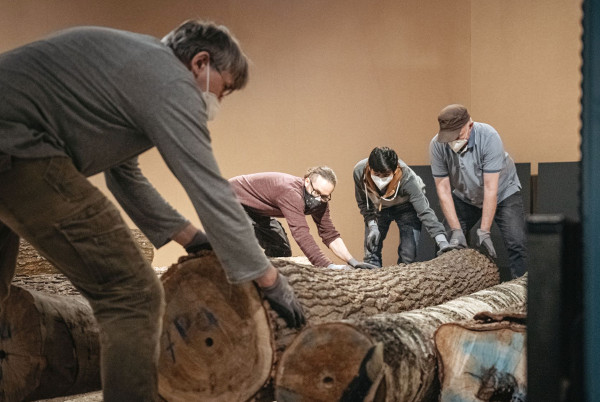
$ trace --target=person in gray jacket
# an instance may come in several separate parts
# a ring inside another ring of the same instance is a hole
[[[85,178],[103,171],[108,187],[128,215],[157,248],[174,239],[189,251],[213,248],[231,284],[255,280],[274,309],[285,318],[289,326],[301,326],[305,318],[291,288],[263,254],[247,216],[220,172],[213,154],[207,125],[224,95],[244,87],[248,78],[248,61],[237,42],[225,27],[198,21],[187,21],[160,40],[146,35],[99,27],[75,27],[0,55],[0,305],[6,299],[14,272],[20,236],[24,238],[66,275],[89,302],[100,329],[102,389],[104,401],[158,401],[157,368],[164,300],[161,283],[137,246],[117,208]],[[202,232],[172,208],[142,174],[136,156],[155,146],[188,194],[206,232]]]
[[[361,214],[365,221],[364,261],[378,266],[382,266],[382,247],[392,221],[398,225],[400,236],[400,243],[398,247],[398,264],[415,262],[422,224],[435,241],[438,247],[438,255],[453,248],[447,241],[444,227],[438,220],[425,195],[425,186],[421,178],[400,159],[395,151],[387,147],[376,147],[371,152],[368,159],[364,159],[358,162],[354,168],[355,197]]]

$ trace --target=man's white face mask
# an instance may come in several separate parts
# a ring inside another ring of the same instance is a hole
[[[468,140],[466,139],[461,139],[449,142],[448,143],[451,148],[455,153],[460,154],[464,153],[467,149],[466,145],[467,145]]]
[[[371,177],[373,181],[380,191],[383,191],[391,181],[394,175],[390,175],[383,178],[377,176],[371,173]]]
[[[207,63],[207,89],[201,93],[206,105],[207,120],[209,121],[214,120],[220,108],[220,103],[217,96],[213,93],[209,92],[210,78],[210,63]]]

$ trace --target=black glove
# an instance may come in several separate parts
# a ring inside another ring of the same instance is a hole
[[[498,258],[495,250],[490,236],[490,232],[478,228],[476,232],[477,236],[477,244],[478,248],[484,248],[488,255],[493,258]]]
[[[450,244],[446,241],[440,241],[438,244],[439,249],[437,253],[437,256],[439,256],[444,253],[451,250],[456,249],[457,249],[457,247],[451,244]]]
[[[208,241],[207,237],[202,231],[198,230],[191,241],[184,247],[188,254],[192,254],[198,252],[202,250],[212,250],[212,247]]]
[[[452,229],[449,244],[455,248],[459,249],[466,248],[467,248],[467,242],[464,234],[462,230],[463,229]]]
[[[378,227],[377,222],[373,220],[372,220],[368,222],[368,224],[369,232],[366,240],[367,248],[370,252],[374,252],[379,242],[380,237],[380,233]]]
[[[278,273],[278,276],[275,282],[272,286],[261,288],[265,297],[269,303],[272,309],[276,311],[278,315],[284,319],[289,328],[298,328],[305,324],[305,319],[302,308],[297,299],[286,277]]]
[[[349,265],[355,268],[362,269],[377,269],[381,267],[379,267],[375,265],[361,261],[356,260],[355,258],[351,258],[348,262]]]

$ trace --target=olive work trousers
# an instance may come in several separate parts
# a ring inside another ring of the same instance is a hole
[[[0,154],[0,303],[8,297],[9,286],[14,274],[19,242],[19,237],[23,237],[64,274],[90,303],[100,330],[101,370],[104,401],[158,401],[157,369],[164,300],[162,285],[137,245],[115,206],[76,169],[69,157],[23,159]]]

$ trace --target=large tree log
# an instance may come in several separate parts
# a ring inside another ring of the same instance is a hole
[[[98,332],[89,304],[82,297],[50,295],[11,286],[9,297],[1,307],[0,320],[0,401],[11,401],[36,400],[43,398],[76,394],[100,389],[99,351]]]
[[[525,314],[520,313],[500,314],[486,314],[477,314],[473,320],[444,324],[437,329],[434,335],[434,341],[438,358],[438,370],[441,387],[440,399],[442,402],[459,400],[506,401],[525,402],[527,377],[526,370],[526,335]]]
[[[339,323],[329,323],[308,327],[301,332],[283,354],[276,376],[276,400],[281,401],[317,401],[346,400],[362,400],[362,396],[376,387],[381,398],[382,388],[388,401],[432,401],[438,399],[439,385],[437,379],[435,350],[433,340],[434,331],[442,324],[471,318],[478,312],[520,311],[524,309],[526,298],[526,276],[440,305],[396,314],[381,314],[367,318],[347,320]],[[385,381],[377,385],[376,375],[365,370],[371,362],[371,351],[378,343],[382,343],[385,364],[379,374],[385,374]],[[355,350],[351,354],[344,351]]]
[[[45,257],[41,256],[33,246],[21,237],[19,247],[19,253],[17,259],[16,270],[16,274],[30,275],[45,274],[54,274],[59,272],[57,268],[49,261]],[[154,249],[151,243],[139,229],[130,229],[135,240],[146,260],[151,263],[154,255]]]
[[[244,400],[255,394],[266,381],[273,378],[278,357],[297,334],[296,330],[287,328],[284,321],[262,301],[256,288],[250,285],[244,287],[228,285],[219,262],[212,253],[205,253],[199,258],[183,258],[163,276],[167,305],[161,344],[160,377],[160,393],[169,401],[189,399],[214,400]],[[371,270],[332,270],[294,263],[288,259],[273,260],[274,265],[287,277],[305,311],[308,323],[313,325],[328,321],[362,317],[384,312],[394,313],[440,303],[497,284],[499,280],[497,268],[488,258],[473,250],[456,250],[430,261]],[[271,320],[265,319],[265,309]],[[268,384],[264,393],[268,398]]]

